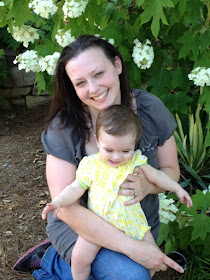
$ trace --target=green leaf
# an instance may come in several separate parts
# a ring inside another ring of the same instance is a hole
[[[34,21],[33,15],[28,7],[28,1],[26,0],[17,0],[19,1],[14,1],[12,8],[11,8],[6,17],[6,19],[9,19],[14,18],[15,20],[15,25],[20,26],[22,26],[24,23],[26,19],[32,21]]]
[[[210,131],[208,131],[206,136],[204,145],[205,147],[209,147],[210,145]]]
[[[203,184],[203,181],[194,169],[188,165],[184,163],[182,163],[183,165],[192,176],[197,180],[202,182]]]
[[[181,228],[181,229],[177,237],[180,241],[180,246],[179,244],[181,250],[187,249],[187,248],[189,245],[191,241],[191,239],[192,227],[188,226],[187,227]]]
[[[191,240],[195,240],[200,237],[204,242],[204,238],[205,239],[207,233],[210,232],[210,217],[209,217],[206,215],[201,214],[197,214],[194,218],[193,221],[190,222],[190,225],[194,227],[192,234],[192,236]]]
[[[36,45],[35,50],[36,52],[37,50],[38,55],[43,56],[43,57],[49,55],[53,54],[54,52],[54,45],[52,41],[47,39],[43,39],[41,43],[38,45]]]
[[[139,7],[146,1],[144,0],[136,0],[136,5]]]
[[[168,109],[172,112],[175,112],[173,111],[177,112],[178,110],[178,102],[177,95],[175,94],[171,94],[169,93],[167,98],[164,101],[164,103]]]
[[[178,246],[177,241],[175,237],[172,237],[172,239],[170,239],[166,242],[165,247],[165,254],[167,254],[172,251],[176,251],[178,248]]]
[[[178,105],[179,105],[178,107],[178,111],[179,113],[187,115],[188,114],[189,106],[190,102],[192,102],[192,98],[188,95],[187,96],[188,92],[186,91],[187,92],[181,91],[174,93],[177,95]]]
[[[130,79],[131,86],[132,88],[139,87],[139,86],[141,83],[141,70],[138,68],[134,62],[133,62],[128,65],[128,71]]]
[[[148,0],[144,8],[144,11],[141,16],[141,25],[148,22],[152,19],[151,29],[154,37],[157,38],[160,28],[160,20],[161,20],[163,24],[168,25],[168,23],[163,10],[164,10],[164,7],[174,7],[173,2],[170,0],[150,0],[149,2]]]
[[[37,86],[38,86],[39,89],[38,94],[43,91],[45,91],[46,87],[46,83],[44,77],[44,73],[40,72],[36,74],[36,81],[35,81]]]
[[[130,62],[131,60],[131,55],[129,51],[124,45],[120,45],[118,48],[118,49],[122,56],[125,62]]]
[[[201,33],[200,38],[200,52],[202,53],[203,51],[208,49],[209,48],[210,36],[210,30],[207,30],[203,33]]]
[[[202,8],[203,4],[198,0],[190,0],[187,9],[188,7],[188,22],[192,23],[193,25],[198,19],[199,17],[200,19],[200,11]]]
[[[183,45],[179,52],[179,59],[182,58],[184,58],[192,52],[195,61],[197,59],[199,52],[199,42],[200,38],[197,31],[196,31],[189,30],[183,33],[185,34],[176,41],[180,42]]]
[[[177,87],[185,90],[186,89],[188,88],[189,82],[186,70],[184,68],[178,67],[172,72],[171,73],[172,79],[172,83],[173,89],[177,88]]]
[[[154,65],[150,71],[149,71],[151,78],[148,83],[148,85],[157,87],[159,89],[164,89],[166,86],[170,88],[171,80],[171,76],[170,71],[167,70],[163,67],[160,68],[159,65]]]
[[[202,95],[201,93],[198,103],[199,101],[199,104],[204,104],[205,106],[204,110],[205,109],[208,112],[210,112],[210,87],[208,86],[207,86],[203,87]]]
[[[170,228],[168,224],[161,223],[160,226],[159,234],[158,236],[157,245],[159,246],[165,241],[168,239],[168,235],[170,230]]]
[[[179,6],[178,6],[180,13],[181,17],[183,15],[186,10],[188,0],[182,0],[180,1],[179,2]]]
[[[209,67],[210,63],[210,54],[209,50],[204,51],[202,54],[200,54],[195,62],[194,67],[192,68],[201,67]]]

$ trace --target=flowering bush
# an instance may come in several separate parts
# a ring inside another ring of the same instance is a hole
[[[172,113],[189,114],[191,104],[200,103],[204,104],[203,110],[209,112],[210,104],[209,83],[204,71],[209,65],[209,25],[210,3],[203,0],[194,0],[193,5],[191,1],[173,0],[160,1],[154,0],[129,1],[81,0],[24,0],[18,1],[6,0],[0,2],[0,24],[1,28],[7,27],[12,36],[26,48],[36,51],[39,59],[57,52],[61,52],[62,47],[76,39],[80,34],[98,34],[102,38],[106,38],[119,49],[126,63],[130,76],[131,86],[145,89],[160,97]],[[51,91],[52,78],[53,71],[48,71],[43,68],[38,72],[32,66],[31,71],[36,71],[36,82],[39,88],[39,92],[47,90]],[[194,79],[195,73],[190,71],[199,67],[200,71],[195,83],[203,86],[201,99],[189,79]],[[8,40],[4,37],[0,44],[7,44]]]
[[[40,16],[45,18],[48,19],[50,15],[54,15],[56,12],[58,8],[53,2],[53,0],[32,0],[34,1],[30,1],[30,4],[29,2],[28,7],[32,9],[36,14],[40,15]]]
[[[165,253],[178,250],[182,252],[186,257],[188,261],[188,268],[185,274],[184,279],[210,279],[205,276],[209,272],[210,258],[209,244],[210,238],[210,203],[209,205],[210,197],[210,189],[208,186],[208,190],[202,192],[202,191],[197,190],[195,194],[191,197],[193,202],[193,207],[187,208],[186,209],[186,205],[182,205],[176,213],[176,220],[172,221],[167,224],[161,223],[160,231],[158,239],[158,245],[164,244],[165,249]],[[202,259],[205,264],[201,269],[200,278],[192,276],[194,269],[198,271],[198,264],[194,262],[194,255],[198,258]],[[189,265],[189,263],[193,263],[193,265]]]

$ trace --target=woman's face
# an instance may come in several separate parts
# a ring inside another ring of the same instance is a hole
[[[122,71],[122,66],[120,58],[116,56],[114,64],[108,59],[101,48],[97,47],[92,47],[80,53],[77,57],[71,59],[66,65],[66,72],[70,79],[80,100],[89,107],[90,111],[93,115],[97,116],[100,111],[109,107],[115,104],[121,104],[121,97],[119,75]]]

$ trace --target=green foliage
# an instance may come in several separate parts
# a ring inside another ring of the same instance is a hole
[[[168,224],[161,224],[159,237],[158,240],[158,245],[164,245],[166,254],[172,251],[177,250],[182,252],[186,257],[188,261],[188,266],[187,270],[181,279],[209,279],[209,277],[205,278],[204,276],[210,275],[210,253],[209,249],[210,239],[210,193],[209,191],[205,194],[197,189],[196,194],[191,197],[193,202],[193,207],[187,208],[186,209],[186,205],[182,205],[177,213],[177,217],[175,221]],[[196,272],[199,270],[200,271],[200,275]]]
[[[210,65],[209,44],[210,35],[209,24],[210,6],[209,1],[193,0],[140,0],[132,1],[116,0],[112,1],[98,0],[89,0],[89,1],[84,13],[78,18],[64,18],[62,8],[64,1],[54,1],[58,8],[57,13],[47,19],[43,18],[32,11],[28,8],[29,0],[14,1],[12,0],[5,0],[5,7],[0,7],[0,27],[4,28],[9,27],[12,33],[13,19],[16,25],[20,26],[24,24],[30,25],[38,29],[40,39],[29,45],[29,49],[33,49],[37,51],[39,55],[44,56],[51,54],[56,51],[60,52],[62,48],[58,44],[55,39],[56,34],[58,29],[71,29],[72,35],[76,37],[84,33],[93,34],[99,34],[107,39],[113,38],[115,42],[115,46],[119,48],[126,62],[129,72],[132,87],[141,87],[150,91],[161,98],[169,109],[174,113],[183,114],[189,114],[188,109],[192,102],[192,97],[196,88],[193,87],[187,76],[194,67],[199,66],[203,66],[207,67]],[[136,38],[141,41],[150,40],[154,48],[155,58],[151,68],[146,70],[140,70],[135,64],[132,57],[133,45],[133,40]],[[43,75],[37,74],[37,83],[40,88],[40,92],[50,88],[51,78],[47,78],[48,73]],[[202,104],[206,103],[204,108],[209,112],[210,108],[207,93],[202,96]]]
[[[195,118],[193,114],[189,114],[189,119],[188,126],[187,134],[185,134],[182,123],[177,113],[176,117],[178,128],[175,132],[175,137],[177,144],[177,148],[179,156],[179,160],[181,168],[181,173],[182,177],[185,181],[189,178],[192,178],[188,181],[191,193],[198,187],[203,187],[201,188],[206,189],[210,183],[210,150],[209,135],[210,133],[209,128],[206,128],[206,121],[203,122],[205,126],[202,126],[200,115],[201,106],[199,106],[195,114]],[[203,111],[203,119],[208,121],[208,115]]]

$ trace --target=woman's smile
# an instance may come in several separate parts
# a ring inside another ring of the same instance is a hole
[[[107,88],[107,90],[95,97],[92,97],[92,99],[98,102],[104,102],[108,96],[108,94],[109,90]]]

